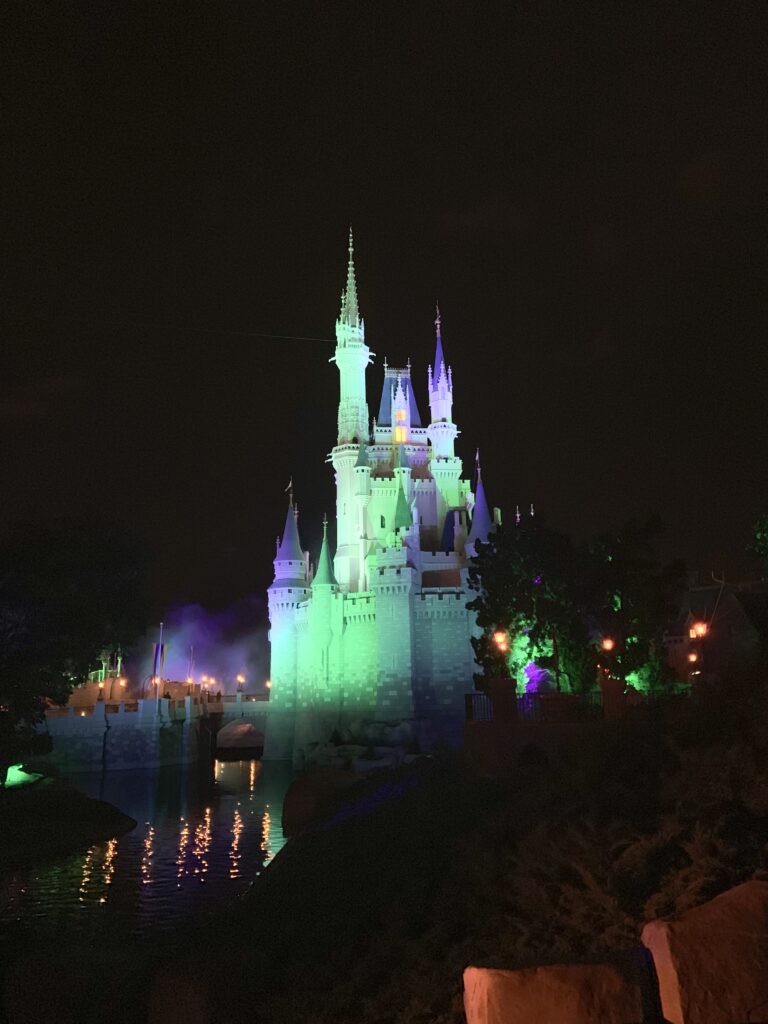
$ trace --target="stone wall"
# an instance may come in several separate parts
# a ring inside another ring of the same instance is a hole
[[[177,700],[151,699],[120,703],[100,702],[86,707],[77,705],[47,712],[44,728],[52,738],[53,748],[46,760],[64,771],[118,770],[186,764],[213,754],[212,740],[221,723],[245,717],[261,730],[265,728],[266,710],[264,701],[252,702],[235,695],[208,702],[192,697]]]

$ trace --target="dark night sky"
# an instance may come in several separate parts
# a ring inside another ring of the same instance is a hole
[[[667,549],[704,570],[744,571],[750,523],[768,508],[766,481],[766,264],[766,20],[764,4],[546,3],[525,4],[182,4],[6,5],[2,14],[5,178],[0,233],[7,247],[1,286],[0,451],[2,521],[62,514],[116,519],[146,537],[159,554],[153,583],[157,609],[188,599],[222,605],[266,586],[290,474],[304,515],[304,541],[318,543],[306,520],[333,508],[332,480],[324,458],[334,442],[337,383],[331,343],[250,338],[248,331],[331,339],[345,268],[347,224],[354,223],[359,290],[369,346],[380,356],[369,376],[370,405],[378,403],[381,357],[414,363],[423,415],[435,298],[440,300],[464,458],[480,445],[490,498],[506,512],[533,500],[553,525],[582,535],[658,510],[668,526]]]

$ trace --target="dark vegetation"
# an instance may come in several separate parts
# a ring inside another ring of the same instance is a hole
[[[0,544],[0,788],[8,766],[24,758],[45,752],[46,737],[37,736],[36,727],[48,702],[65,704],[74,683],[82,681],[97,663],[101,651],[121,642],[127,648],[145,630],[147,552],[137,540],[119,529],[101,525],[57,521],[42,525],[17,525]]]
[[[20,867],[43,862],[87,847],[92,843],[123,834],[136,826],[136,821],[108,803],[89,798],[63,780],[46,777],[33,784],[0,791],[0,880],[4,872]]]
[[[364,782],[361,791],[344,793],[332,827],[318,827],[293,839],[238,904],[162,940],[162,964],[155,943],[125,953],[122,969],[100,989],[96,971],[81,1005],[59,1005],[63,1020],[123,1022],[146,1021],[148,993],[154,985],[205,998],[215,1024],[334,1022],[460,1024],[461,975],[468,964],[510,967],[594,957],[635,946],[645,920],[687,909],[740,882],[768,870],[768,686],[763,679],[738,679],[695,699],[672,698],[657,704],[653,719],[608,728],[563,752],[558,764],[521,767],[512,781],[496,782],[468,777],[459,760],[426,761]],[[393,799],[370,799],[381,786],[390,786]],[[349,807],[367,804],[368,813],[349,813]]]
[[[589,732],[550,763],[522,764],[511,781],[495,782],[469,777],[460,760],[448,756],[375,777],[343,796],[328,827],[317,827],[294,838],[237,905],[187,926],[181,933],[119,950],[39,949],[16,974],[18,990],[27,976],[42,980],[21,993],[34,1021],[46,998],[60,1022],[138,1024],[147,1020],[152,993],[164,988],[185,1019],[194,1019],[188,1001],[204,1000],[214,1024],[286,1024],[358,1022],[365,1024],[460,1024],[462,970],[469,964],[506,967],[597,957],[636,945],[642,925],[648,919],[685,910],[746,879],[768,874],[768,676],[764,669],[754,677],[738,676],[702,687],[690,698],[668,697],[651,704],[647,717]],[[633,556],[621,602],[607,601],[615,629],[643,627],[644,615],[667,584],[649,562],[645,575]],[[542,622],[568,632],[561,590],[554,583],[544,599]],[[574,549],[551,537],[557,557],[542,565],[568,582]],[[578,643],[583,627],[606,628],[579,613],[571,629]],[[615,595],[612,560],[606,561],[609,584],[596,592]],[[392,799],[372,799],[371,787],[390,786]],[[522,580],[531,567],[522,559],[517,571]],[[501,570],[494,586],[507,586]]]
[[[262,1008],[255,1019],[280,1021],[339,1021],[460,1022],[461,974],[469,963],[507,967],[591,957],[637,944],[640,928],[646,919],[685,910],[768,867],[768,687],[742,681],[739,692],[710,694],[706,702],[671,701],[655,721],[605,730],[600,741],[574,747],[555,768],[523,768],[510,784],[469,779],[455,763],[434,767],[411,793],[380,808],[374,816],[329,831],[310,833],[288,848],[221,929],[248,960],[243,989],[231,988],[220,1020],[246,1021],[245,1006]],[[226,939],[214,956],[227,959]]]
[[[498,530],[481,546],[470,567],[469,582],[478,595],[470,604],[484,633],[472,641],[481,672],[474,679],[481,689],[489,679],[513,675],[521,683],[521,669],[530,659],[549,671],[559,688],[580,693],[594,687],[601,640],[609,636],[616,645],[609,658],[602,657],[611,674],[650,690],[667,690],[673,681],[663,662],[661,642],[664,627],[674,613],[684,582],[683,563],[660,564],[654,548],[662,530],[658,518],[627,525],[617,532],[602,534],[582,543],[549,528],[540,517],[525,517],[516,525]],[[501,649],[495,639],[501,633],[507,639]]]

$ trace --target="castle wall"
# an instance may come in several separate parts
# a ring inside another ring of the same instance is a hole
[[[470,642],[474,619],[465,607],[469,596],[463,590],[420,593],[414,598],[414,675],[413,680],[415,711],[417,717],[428,717],[432,715],[463,714],[464,694],[472,688],[472,650]]]
[[[340,605],[342,613],[341,631],[338,640],[339,659],[337,676],[341,690],[341,705],[345,711],[373,710],[376,705],[378,664],[376,614],[376,598],[369,592],[352,595],[340,595]]]

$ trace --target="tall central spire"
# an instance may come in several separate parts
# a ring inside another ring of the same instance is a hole
[[[354,263],[353,252],[354,252],[352,228],[350,225],[348,251],[349,255],[346,288],[342,294],[340,318],[340,322],[353,326],[359,326],[359,314]]]
[[[445,364],[442,345],[441,332],[441,317],[438,304],[436,302],[436,315],[435,322],[436,340],[436,346],[435,361],[433,379],[433,387],[436,389],[441,376],[445,374]]]

